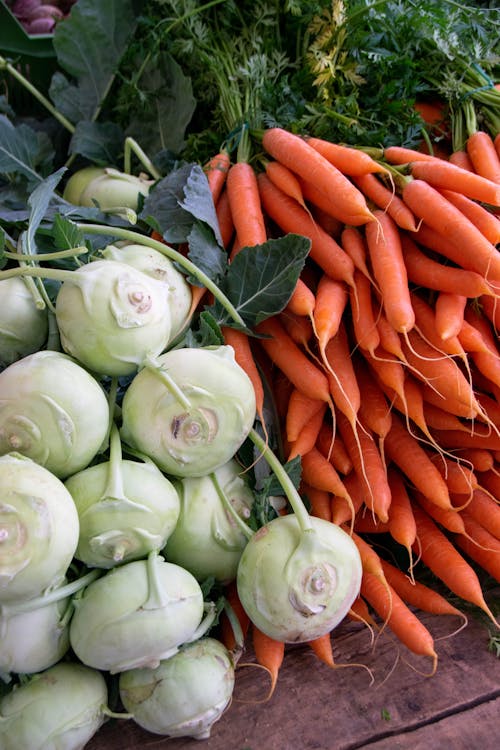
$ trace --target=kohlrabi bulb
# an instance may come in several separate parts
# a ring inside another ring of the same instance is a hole
[[[124,396],[122,412],[122,436],[128,444],[150,457],[164,471],[173,476],[201,476],[217,469],[232,458],[248,435],[255,419],[255,393],[250,379],[236,361],[231,346],[193,348],[188,347],[170,350],[157,358],[158,368],[147,367],[139,372],[129,386]]]
[[[86,665],[113,673],[140,667],[156,667],[161,660],[175,653],[180,645],[192,640],[202,620],[204,609],[203,595],[199,584],[189,572],[180,567],[166,562],[160,555],[150,554],[146,560],[138,560],[113,568],[86,588],[81,598],[74,598],[75,611],[70,626],[70,643],[77,657]]]
[[[209,738],[212,726],[221,716],[230,703],[234,687],[234,664],[230,654],[223,644],[214,638],[206,637],[184,647],[177,654],[162,662],[154,669],[137,669],[121,673],[119,680],[119,689],[122,702],[126,710],[131,714],[134,721],[147,731],[170,737],[192,737],[200,740]]]
[[[171,318],[171,341],[186,325],[192,301],[191,289],[185,277],[174,265],[172,261],[160,252],[144,245],[134,244],[113,244],[106,247],[102,253],[105,258],[130,264],[148,275],[164,284]]]
[[[99,672],[77,663],[60,662],[45,671],[34,675],[26,682],[18,684],[0,700],[0,747],[4,750],[82,750],[106,720],[108,693],[104,676]]]
[[[0,279],[0,369],[42,348],[46,341],[48,330],[48,322],[47,309],[38,309],[25,280],[20,277]]]
[[[139,204],[139,195],[147,196],[154,181],[121,172],[112,168],[105,168],[103,174],[97,174],[85,187],[79,196],[78,205],[92,207],[97,203],[100,209],[107,210],[118,208],[129,208],[137,211]]]
[[[79,170],[71,175],[66,184],[63,194],[63,198],[67,201],[77,206],[81,205],[81,197],[83,193],[92,180],[105,174],[105,169],[94,165],[90,165]]]
[[[152,462],[140,462],[120,459],[116,464],[109,462],[93,465],[67,479],[65,483],[74,500],[80,520],[80,535],[75,557],[90,567],[108,568],[147,556],[153,549],[161,549],[176,526],[180,510],[180,498],[173,485]]]
[[[59,352],[46,350],[33,353],[12,364],[0,373],[0,455],[15,451],[31,458],[60,478],[64,478],[86,467],[97,454],[107,435],[109,423],[109,405],[104,391],[96,379],[71,357]]]
[[[75,552],[78,541],[79,527],[77,510],[70,493],[56,476],[27,457],[17,454],[8,454],[0,457],[0,604],[26,598],[32,598],[60,585],[64,578]]]
[[[233,511],[244,522],[248,520],[254,500],[254,495],[239,464],[232,459],[212,473],[202,477],[185,477],[175,482],[181,501],[180,516],[173,532],[169,537],[164,552],[166,559],[188,569],[200,581],[212,577],[224,583],[234,579],[242,552],[248,540],[227,505],[232,506]]]
[[[258,530],[249,541],[244,549],[238,566],[237,587],[239,598],[250,620],[264,633],[276,640],[284,642],[299,642],[310,641],[331,631],[346,615],[360,590],[362,570],[360,556],[352,537],[336,525],[316,517],[311,517],[312,528],[302,531],[294,514],[277,517]]]
[[[148,355],[156,356],[164,350],[170,338],[171,324],[168,302],[161,283],[128,264],[110,260],[98,260],[79,267],[73,274],[74,281],[68,280],[62,283],[56,299],[56,317],[63,349],[90,370],[102,375],[124,376],[135,373]]]

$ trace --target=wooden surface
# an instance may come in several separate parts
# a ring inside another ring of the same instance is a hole
[[[488,649],[489,635],[488,626],[472,619],[465,629],[452,637],[447,637],[457,626],[457,619],[452,617],[432,617],[421,614],[421,618],[435,637],[439,661],[437,672],[432,678],[421,675],[430,667],[427,660],[413,655],[399,646],[388,632],[382,635],[373,652],[367,628],[345,622],[333,633],[336,664],[362,663],[372,670],[374,682],[365,668],[354,666],[334,670],[319,662],[307,646],[288,646],[275,693],[269,701],[261,702],[268,688],[266,674],[254,666],[240,666],[237,671],[233,703],[219,721],[214,724],[209,740],[170,739],[145,732],[130,720],[110,720],[86,746],[86,750],[351,750],[368,747],[372,750],[431,750],[435,748],[454,750],[497,750],[500,733],[500,659]],[[239,662],[253,662],[253,655],[249,647]]]

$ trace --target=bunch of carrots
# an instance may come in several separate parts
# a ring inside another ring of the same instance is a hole
[[[311,513],[345,527],[358,546],[363,566],[362,590],[349,616],[373,626],[375,613],[409,651],[432,659],[431,675],[438,664],[432,635],[418,618],[417,610],[465,617],[446,597],[414,578],[414,567],[420,560],[455,596],[480,608],[499,627],[484,597],[476,565],[500,583],[500,352],[497,335],[500,325],[500,174],[500,139],[480,131],[470,137],[463,152],[443,158],[392,145],[378,154],[272,128],[260,135],[260,160],[232,159],[223,149],[206,167],[223,239],[231,260],[242,247],[258,245],[273,237],[292,232],[311,238],[310,254],[287,308],[257,326],[254,337],[228,327],[222,332],[254,384],[259,412],[262,416],[265,377],[274,393],[286,460],[301,456],[301,491],[310,503]],[[271,673],[273,690],[286,647],[252,627],[239,604],[234,583],[227,592],[245,634],[250,626],[257,661]],[[388,534],[407,557],[406,571],[381,557],[371,541],[377,533]],[[330,634],[309,644],[320,659],[334,667]]]

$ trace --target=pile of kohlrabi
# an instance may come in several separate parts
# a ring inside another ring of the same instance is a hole
[[[237,660],[244,644],[224,594],[226,584],[237,582],[239,597],[252,623],[273,638],[286,642],[305,642],[328,632],[344,618],[359,590],[362,566],[352,539],[338,527],[310,516],[297,490],[297,469],[282,465],[263,435],[273,436],[272,425],[258,422],[253,384],[222,337],[222,326],[234,326],[251,334],[254,324],[284,308],[292,292],[310,246],[307,239],[294,235],[242,250],[232,264],[227,263],[206,178],[198,165],[181,164],[159,180],[136,184],[135,199],[123,195],[135,182],[117,179],[119,196],[111,194],[113,175],[95,169],[67,183],[64,197],[58,190],[64,171],[50,176],[33,190],[27,211],[1,227],[0,314],[0,678],[0,745],[3,749],[82,748],[110,715],[135,721],[146,730],[160,735],[205,738],[232,700]],[[217,636],[222,610],[234,624],[238,649],[231,653]],[[266,493],[277,481],[290,513],[279,516]],[[88,198],[88,178],[108,183],[108,190]],[[203,304],[192,304],[199,286],[206,288]],[[112,692],[119,695],[118,705],[110,705]]]

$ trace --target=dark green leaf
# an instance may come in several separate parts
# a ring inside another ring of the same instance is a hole
[[[110,166],[118,164],[123,149],[124,133],[118,125],[110,122],[101,123],[97,122],[81,121],[77,125],[69,147],[69,153],[81,155],[99,166]]]
[[[193,218],[189,212],[182,208],[180,204],[184,197],[184,189],[193,165],[186,164],[171,172],[153,187],[146,198],[143,208],[138,217],[147,222],[154,220],[166,242],[177,243],[186,242],[193,223]]]
[[[84,236],[82,231],[70,220],[61,216],[59,213],[55,215],[53,227],[53,236],[55,245],[59,249],[66,249],[78,247],[84,245]]]
[[[293,292],[310,249],[310,240],[302,235],[288,234],[276,239],[271,239],[261,245],[243,248],[235,257],[229,266],[227,274],[220,283],[220,287],[239,313],[248,327],[252,328],[264,319],[280,312],[287,304]],[[232,320],[220,303],[216,302],[210,309],[212,313],[220,325],[231,324]]]
[[[30,208],[30,214],[28,228],[23,234],[22,239],[23,253],[31,254],[36,252],[36,244],[35,235],[46,214],[49,205],[54,196],[54,192],[62,177],[66,171],[66,167],[61,167],[59,170],[48,177],[36,187],[28,199],[28,205]]]
[[[190,328],[186,336],[185,346],[190,347],[200,347],[216,345],[217,346],[224,344],[224,338],[217,323],[208,311],[202,311],[198,319],[198,324],[196,328]]]
[[[136,26],[136,20],[130,0],[106,0],[106,2],[96,2],[92,0],[80,0],[72,7],[70,16],[56,26],[53,43],[60,67],[74,79],[75,83],[69,80],[60,71],[53,75],[50,87],[50,96],[57,107],[68,119],[75,123],[81,120],[92,120],[107,93],[130,38]]]
[[[0,173],[8,175],[19,174],[26,178],[30,188],[41,182],[52,157],[52,147],[46,134],[35,131],[25,124],[15,127],[5,115],[0,115]]]
[[[206,175],[199,165],[194,165],[190,172],[184,188],[184,199],[181,203],[182,208],[189,212],[192,216],[208,225],[212,230],[219,244],[222,245],[219,226],[214,204]]]
[[[284,464],[284,467],[295,488],[298,489],[300,483],[302,470],[301,463],[301,457],[299,455]],[[263,489],[268,496],[278,496],[283,495],[283,488],[273,472],[268,477],[264,482]]]
[[[216,241],[212,231],[207,225],[198,222],[193,225],[187,239],[189,249],[188,258],[213,281],[219,284],[227,267],[227,254]]]
[[[191,80],[183,73],[182,69],[169,54],[163,53],[153,60],[146,68],[141,77],[141,89],[145,98],[136,114],[131,102],[131,108],[133,113],[126,133],[139,140],[144,151],[151,153],[167,150],[179,154],[185,145],[185,131],[193,115],[196,105],[192,92]]]

